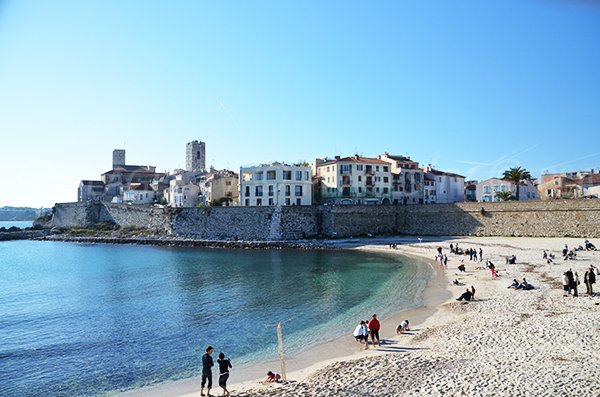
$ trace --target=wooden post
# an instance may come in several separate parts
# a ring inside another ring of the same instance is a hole
[[[285,321],[281,321],[277,324],[265,325],[267,327],[275,327],[276,329],[278,341],[278,351],[280,360],[281,368],[281,376],[283,381],[287,380],[286,374],[285,359],[285,355],[283,343],[283,330],[282,325],[286,322],[292,320],[290,319]]]

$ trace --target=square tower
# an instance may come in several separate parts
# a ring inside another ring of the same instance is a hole
[[[186,171],[197,171],[206,169],[205,152],[205,143],[201,141],[196,140],[191,142],[187,143],[186,152]]]
[[[118,166],[124,166],[126,163],[126,151],[121,149],[117,149],[113,150],[113,169]]]

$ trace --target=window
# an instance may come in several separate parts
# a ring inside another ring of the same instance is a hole
[[[488,185],[484,185],[483,188],[483,193],[488,194],[490,193],[490,186]]]
[[[383,181],[384,183],[388,183],[389,182],[389,178],[387,177],[383,177]]]
[[[493,185],[493,190],[494,192],[498,192],[499,190],[499,185]]]
[[[380,192],[380,188],[378,187],[376,187],[376,192],[379,193]]]
[[[350,196],[350,188],[348,187],[343,187],[342,190],[342,195],[345,197]]]
[[[266,172],[266,179],[269,180],[275,180],[276,178],[276,172],[275,170],[271,170]]]
[[[303,195],[302,186],[300,185],[296,185],[295,188],[295,196],[301,196]]]
[[[358,187],[358,193],[362,193],[362,187]]]
[[[298,198],[296,200],[296,205],[300,206],[301,204],[301,200],[302,199]]]
[[[297,181],[301,181],[302,179],[302,171],[296,171],[296,179]]]
[[[360,174],[358,177],[358,182],[361,182],[362,181],[362,177]]]
[[[262,199],[257,199],[256,201],[256,205],[259,206],[263,205],[262,204]]]
[[[249,199],[245,199],[245,206],[250,206],[250,200]]]
[[[247,197],[251,196],[250,195],[250,186],[245,186],[245,192],[244,196]]]
[[[268,201],[268,205],[272,206],[274,205],[274,201],[273,198],[269,198]]]
[[[379,172],[380,167],[378,166],[376,166],[376,172]]]
[[[507,185],[503,184],[500,186],[500,191],[505,192],[506,190],[506,186]]]
[[[274,194],[274,187],[273,185],[269,185],[268,188],[268,196],[273,196]]]
[[[386,187],[383,188],[383,193],[386,194],[389,192],[389,189]]]
[[[375,178],[375,182],[381,182],[381,177],[380,176],[376,176]]]
[[[285,205],[287,205],[287,206],[291,205],[291,203],[290,198],[286,198],[285,201]]]
[[[263,195],[263,186],[262,186],[258,185],[260,186],[255,186],[255,196],[257,196],[258,197]]]
[[[330,171],[330,167],[328,165],[326,168],[326,172],[329,172]]]
[[[340,173],[343,174],[347,173],[351,173],[351,164],[342,164],[340,168]]]
[[[286,185],[285,188],[285,196],[290,196],[291,194],[291,189],[290,185]]]
[[[363,171],[363,166],[361,163],[360,165],[356,165],[357,172],[358,171]]]
[[[258,180],[263,180],[263,173],[261,170],[260,172],[256,172],[255,175],[255,179]]]
[[[308,180],[306,181],[310,180],[310,175],[308,171],[305,171],[305,180]]]
[[[384,172],[388,172],[389,168],[388,166],[383,166],[383,170]]]
[[[283,173],[283,179],[286,180],[291,180],[292,178],[292,172],[288,170],[284,170]]]
[[[231,181],[226,181],[225,185],[227,186],[231,186]]]

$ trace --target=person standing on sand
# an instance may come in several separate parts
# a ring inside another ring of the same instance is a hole
[[[571,267],[566,273],[566,275],[569,281],[569,294],[574,287],[574,277],[573,272]]]
[[[219,381],[219,385],[223,390],[223,396],[229,396],[230,394],[227,388],[227,381],[229,377],[229,368],[233,368],[229,359],[225,359],[225,356],[223,352],[219,353],[217,363],[218,361],[220,372]]]
[[[446,254],[444,254],[443,261],[444,266],[447,268],[448,258]]]
[[[207,382],[207,396],[211,396],[210,391],[212,387],[212,372],[211,368],[212,368],[214,364],[213,360],[211,356],[214,350],[212,346],[208,346],[205,353],[202,358],[202,372],[201,387],[201,391],[200,395],[205,397],[204,390],[205,385]]]
[[[368,324],[368,326],[373,344],[374,347],[376,343],[377,343],[377,346],[380,346],[379,329],[380,331],[380,324],[375,313],[372,317]],[[377,342],[374,342],[376,338]]]
[[[475,286],[471,286],[471,288],[472,298],[474,299],[476,291],[474,287]]]
[[[483,255],[483,251],[481,247],[479,250],[479,260],[481,263]]]
[[[593,284],[595,283],[596,277],[593,266],[589,266],[591,267],[588,269],[584,275],[584,282],[586,285],[587,294],[588,294],[593,297]]]
[[[573,296],[576,297],[578,297],[578,290],[577,290],[579,283],[580,285],[580,280],[577,272],[574,272],[574,275],[572,288],[574,292]]]
[[[570,282],[566,272],[563,272],[562,279],[563,290],[564,290],[563,296],[565,297],[569,295],[570,291]]]

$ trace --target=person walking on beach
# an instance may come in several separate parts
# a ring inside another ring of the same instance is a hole
[[[214,364],[213,360],[211,356],[214,350],[212,346],[208,346],[205,353],[202,358],[202,368],[201,391],[201,396],[205,396],[204,392],[204,388],[207,383],[207,396],[211,396],[210,391],[212,387],[212,372],[211,368],[212,368]]]
[[[225,355],[222,351],[218,356],[219,372],[220,372],[219,381],[219,385],[223,390],[223,396],[229,396],[230,394],[227,388],[227,381],[229,377],[229,368],[233,368],[229,359],[225,359]]]
[[[444,254],[443,261],[444,266],[447,268],[448,258],[446,254]]]
[[[380,347],[379,329],[380,331],[380,323],[377,318],[376,314],[373,314],[373,315],[370,321],[369,320],[368,326],[370,333],[370,334],[374,347],[376,343],[378,347],[379,345]],[[375,342],[375,339],[377,339],[377,342]]]
[[[479,260],[481,263],[483,255],[483,251],[481,247],[479,250]]]

